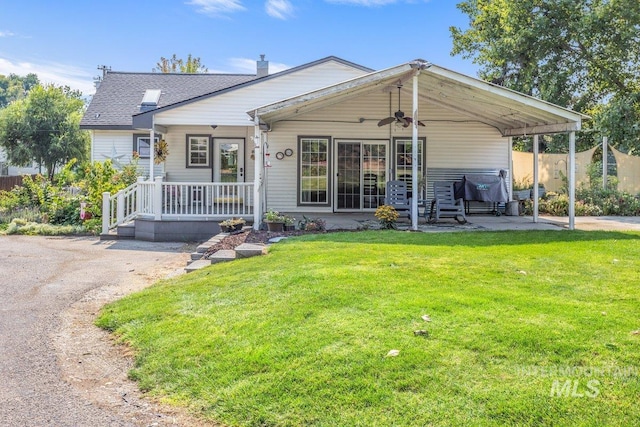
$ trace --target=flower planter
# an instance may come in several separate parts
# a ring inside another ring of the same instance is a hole
[[[531,189],[528,189],[524,190],[515,190],[513,191],[513,195],[514,199],[519,200],[523,200],[530,199],[532,190]]]
[[[284,231],[284,222],[266,222],[268,230],[268,231],[273,232],[280,232]]]
[[[295,229],[295,225],[291,224],[292,225],[286,225],[285,223],[284,227],[284,231],[294,231]]]

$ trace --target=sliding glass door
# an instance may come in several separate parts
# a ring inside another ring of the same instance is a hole
[[[334,206],[336,211],[355,211],[374,210],[384,202],[385,187],[387,179],[387,157],[388,145],[387,141],[336,140],[336,176],[334,193],[335,197]]]

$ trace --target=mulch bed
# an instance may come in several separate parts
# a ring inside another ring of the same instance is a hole
[[[281,237],[296,236],[310,233],[304,231],[298,230],[282,232],[254,231],[256,230],[242,230],[244,231],[233,232],[218,243],[209,248],[204,255],[205,258],[220,250],[232,250],[243,243],[267,244],[270,238]]]

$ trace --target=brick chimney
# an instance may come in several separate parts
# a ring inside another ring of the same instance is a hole
[[[265,61],[265,56],[266,55],[262,54],[260,56],[260,60],[257,61],[257,78],[266,77],[269,73],[269,61]]]

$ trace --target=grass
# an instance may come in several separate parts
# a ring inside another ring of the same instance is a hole
[[[229,425],[256,426],[416,426],[635,425],[640,417],[640,334],[640,305],[639,300],[640,234],[601,232],[488,232],[432,234],[389,231],[311,235],[273,245],[269,255],[215,266],[153,287],[105,307],[97,324],[114,332],[137,350],[136,365],[130,374],[144,390],[171,403],[187,406],[202,417]],[[392,348],[401,351],[397,357],[385,357]],[[414,335],[414,330],[428,330],[429,336]],[[420,319],[423,314],[431,315],[431,323]]]

